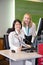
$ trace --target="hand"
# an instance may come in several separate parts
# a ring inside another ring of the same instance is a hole
[[[31,48],[31,45],[27,45],[28,48]]]
[[[22,47],[20,47],[16,50],[21,51]]]
[[[19,47],[14,51],[16,52],[20,52],[22,48],[21,46]]]

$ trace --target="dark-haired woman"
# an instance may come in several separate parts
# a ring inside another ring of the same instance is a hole
[[[11,50],[15,50],[15,52],[17,52],[21,51],[22,47],[23,46],[31,48],[31,46],[24,43],[26,42],[23,42],[24,36],[24,34],[22,30],[22,25],[20,20],[16,19],[14,22],[14,27],[15,31],[11,32],[9,35],[9,43]]]

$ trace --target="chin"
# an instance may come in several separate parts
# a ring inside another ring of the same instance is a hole
[[[20,31],[20,29],[16,29],[19,31]]]

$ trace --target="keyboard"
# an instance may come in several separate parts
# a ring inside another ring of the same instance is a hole
[[[22,51],[29,52],[36,52],[36,49],[32,47],[33,48],[22,48],[21,52]]]

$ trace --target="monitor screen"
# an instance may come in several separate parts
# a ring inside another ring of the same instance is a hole
[[[43,29],[43,18],[40,18],[39,21],[37,29],[37,36],[40,36]]]

